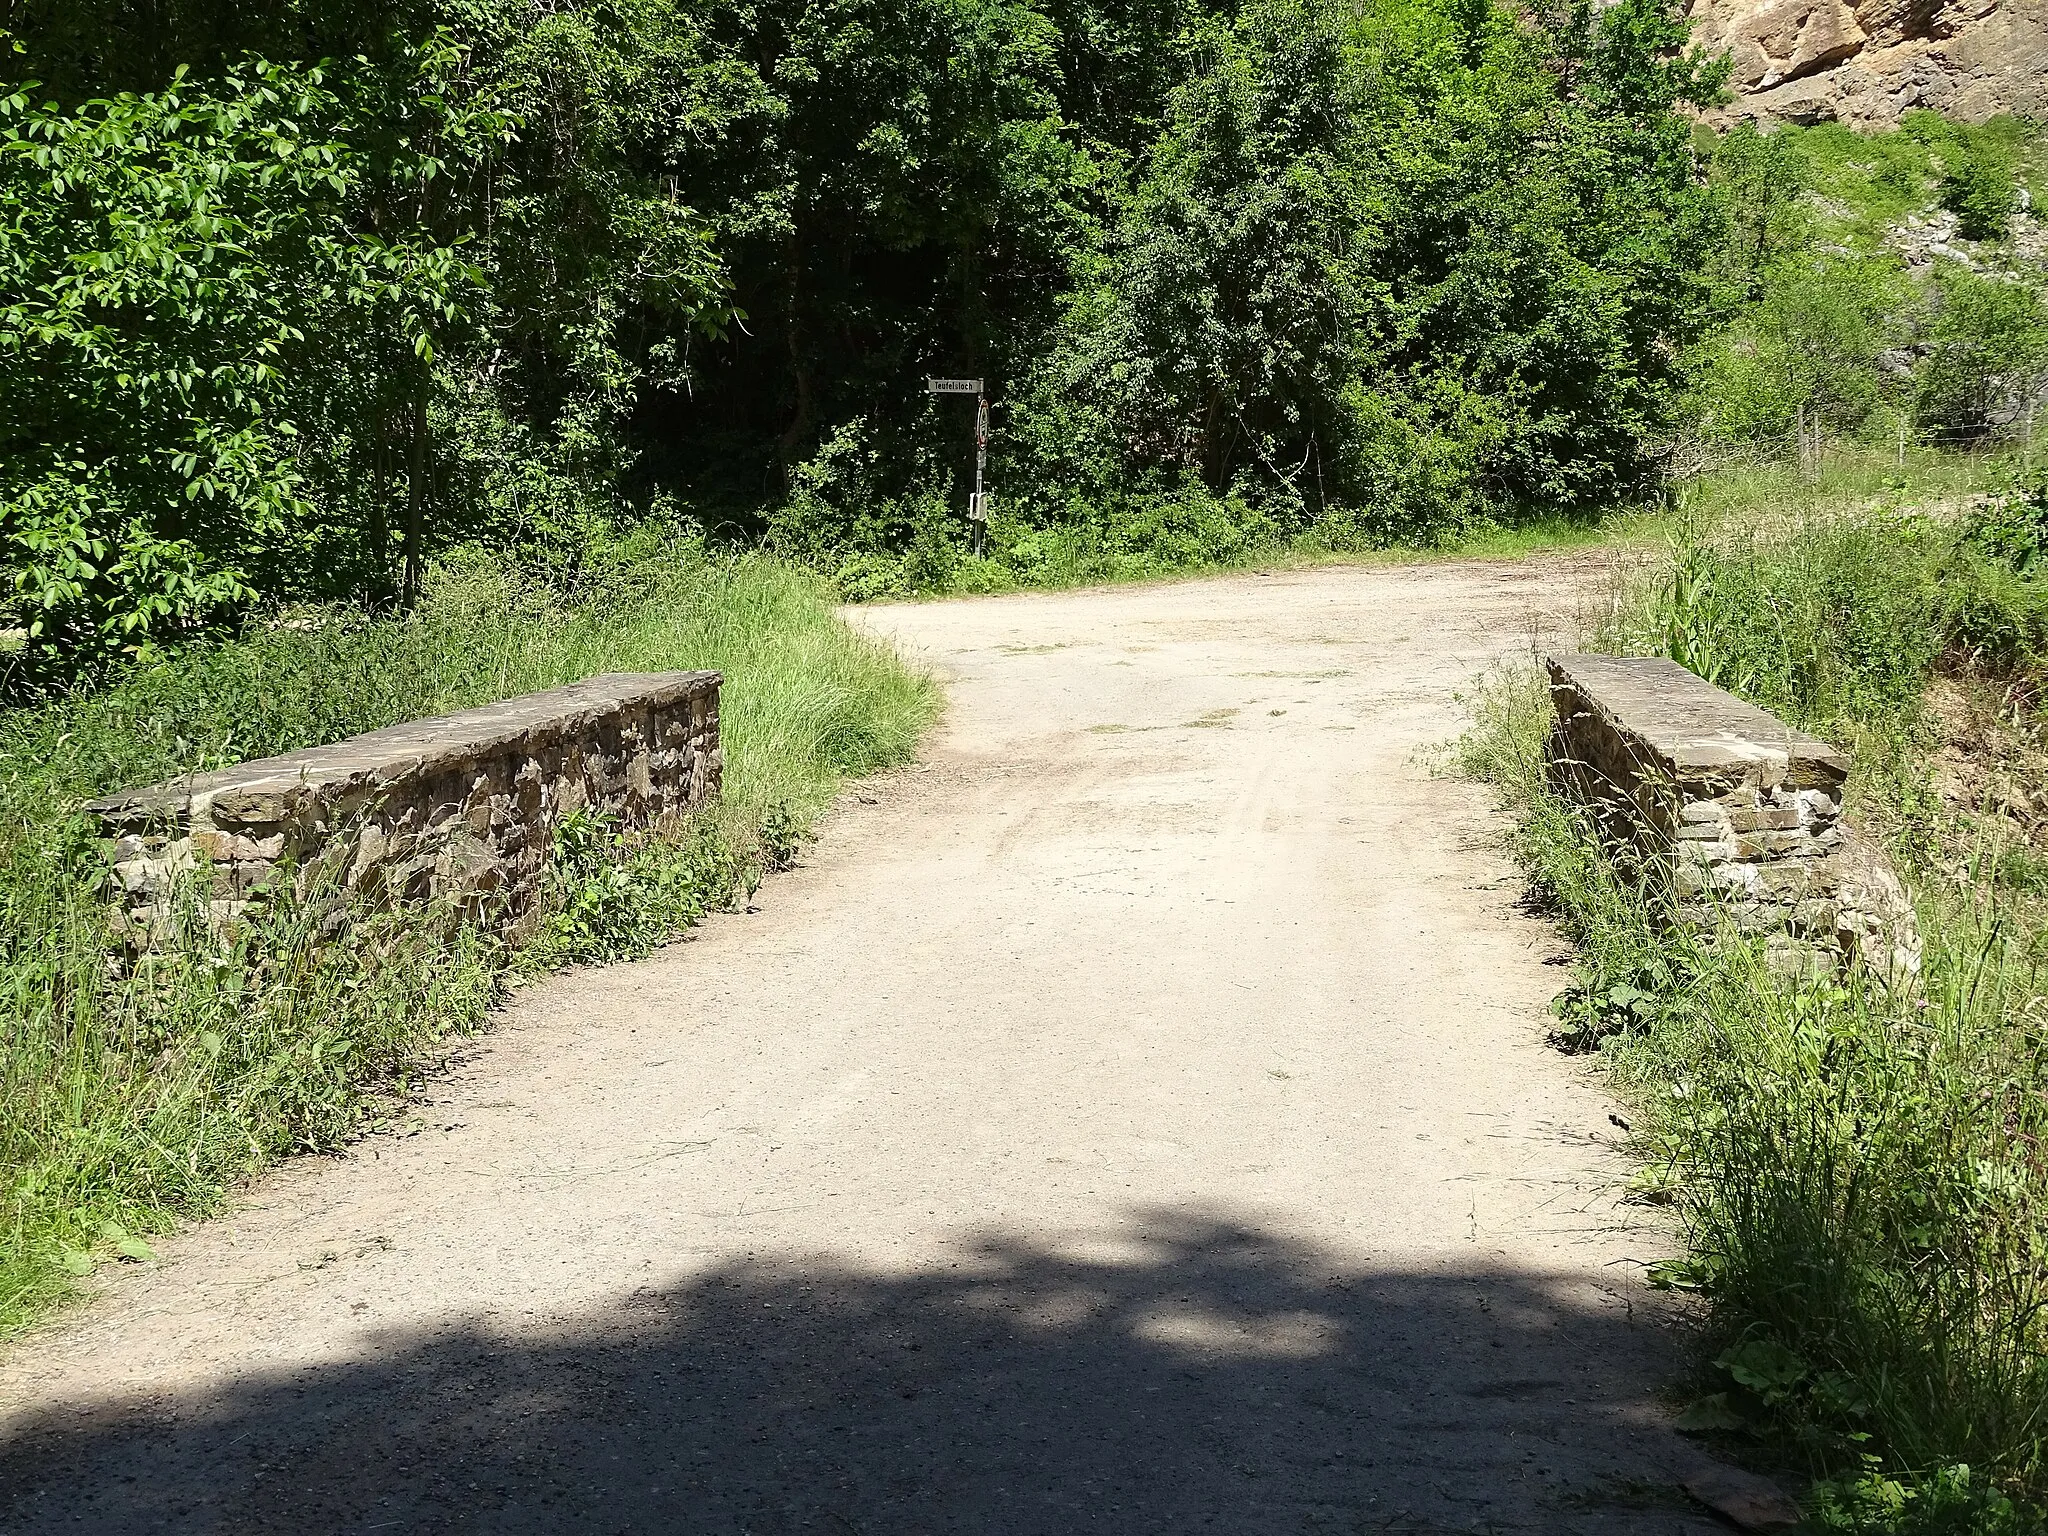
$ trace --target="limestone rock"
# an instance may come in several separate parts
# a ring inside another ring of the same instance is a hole
[[[1889,127],[1909,108],[1927,107],[1975,122],[2003,112],[2038,113],[2048,106],[2048,0],[1690,0],[1695,41],[1713,52],[1728,51],[1737,101],[1714,116],[1808,123],[1835,119],[1856,127]]]

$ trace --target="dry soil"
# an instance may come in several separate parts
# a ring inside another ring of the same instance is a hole
[[[1665,1239],[1617,1201],[1612,1106],[1583,1066],[1545,1047],[1546,1003],[1565,978],[1553,929],[1525,910],[1484,791],[1431,773],[1418,753],[1458,729],[1456,691],[1492,660],[1569,638],[1583,564],[1554,560],[1288,572],[1138,589],[873,608],[854,617],[945,677],[952,704],[920,763],[849,795],[799,869],[645,963],[564,976],[524,993],[403,1129],[265,1177],[234,1214],[163,1244],[161,1263],[120,1266],[95,1301],[12,1348],[0,1373],[0,1526],[8,1531],[971,1532],[1692,1532],[1710,1530],[1673,1486],[1689,1459],[1656,1401],[1676,1366],[1674,1326],[1640,1278]]]

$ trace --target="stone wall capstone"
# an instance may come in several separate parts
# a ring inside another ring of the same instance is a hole
[[[101,799],[89,807],[108,831],[124,920],[140,934],[152,929],[181,888],[205,899],[216,924],[232,922],[290,878],[303,898],[323,888],[381,905],[398,900],[438,901],[519,937],[533,922],[553,832],[559,819],[586,806],[628,827],[644,827],[696,807],[718,790],[722,774],[718,672],[610,675]]]
[[[1881,850],[1842,818],[1842,800],[1850,765],[1847,754],[1705,681],[1670,659],[1584,655],[1555,656],[1548,661],[1556,719],[1547,747],[1553,780],[1567,797],[1589,808],[1604,832],[1666,862],[1681,918],[1709,932],[1726,919],[1743,932],[1763,936],[1773,965],[1789,972],[1855,961],[1888,981],[1904,983],[1918,973],[1922,946],[1910,898]]]

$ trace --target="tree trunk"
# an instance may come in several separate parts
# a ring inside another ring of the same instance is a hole
[[[422,381],[414,398],[406,525],[404,533],[402,602],[408,609],[416,602],[421,580],[422,543],[428,451],[428,432],[426,386]]]
[[[390,432],[389,413],[380,403],[375,416],[371,500],[365,528],[367,573],[366,598],[370,606],[380,606],[389,595],[388,569],[389,537],[386,502],[390,484]]]
[[[785,477],[792,466],[796,455],[813,431],[814,401],[811,373],[803,356],[799,340],[802,270],[802,251],[798,242],[792,238],[788,254],[785,308],[785,334],[796,393],[794,418],[778,440],[778,455]]]

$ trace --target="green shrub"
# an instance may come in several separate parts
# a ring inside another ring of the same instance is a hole
[[[1708,140],[1711,182],[1728,220],[1728,236],[1723,257],[1742,296],[1753,301],[1762,297],[1767,276],[1785,259],[1805,250],[1812,243],[1814,219],[1804,197],[1813,178],[1801,150],[1803,142],[1797,134],[1785,131],[1762,133],[1752,121],[1737,122],[1721,138]]]
[[[1916,371],[1918,419],[1967,439],[2013,428],[2028,417],[2048,376],[2048,303],[2037,286],[2010,274],[1981,274],[1956,263],[1944,263],[1936,273],[1934,314],[1925,334],[1926,353]]]
[[[2011,219],[2019,207],[2018,191],[2009,159],[1980,142],[1962,141],[1946,155],[1940,182],[1941,207],[1958,215],[1958,232],[1965,238],[1982,241],[2002,239],[2007,234]]]
[[[2042,1529],[2042,1512],[2018,1505],[1981,1472],[1961,1463],[1932,1469],[1926,1476],[1903,1482],[1874,1469],[1858,1477],[1824,1482],[1816,1487],[1811,1525],[1820,1532],[1853,1533],[1857,1536],[2037,1536]]]
[[[1820,254],[1805,260],[1781,259],[1761,282],[1761,297],[1717,337],[1697,395],[1705,432],[1722,438],[1755,440],[1787,437],[1801,424],[1845,437],[1864,431],[1895,391],[1883,357],[1909,338],[1914,298],[1898,258]]]
[[[436,343],[478,297],[478,273],[408,194],[409,183],[467,174],[513,126],[489,101],[458,107],[449,88],[461,60],[445,39],[405,57],[399,84],[421,118],[400,148],[362,144],[366,81],[335,82],[323,68],[250,61],[203,85],[181,75],[160,93],[117,95],[65,110],[31,84],[0,93],[0,355],[0,549],[31,664],[59,676],[101,657],[200,629],[268,594],[308,588],[303,571],[388,564],[392,550],[368,547],[316,493],[318,441],[367,429],[369,419],[425,399]],[[373,201],[387,212],[378,234],[366,233],[355,216]]]
[[[1647,434],[1666,423],[1676,392],[1676,359],[1707,323],[1710,285],[1701,270],[1721,235],[1718,206],[1696,182],[1679,104],[1712,96],[1716,72],[1683,47],[1683,30],[1655,3],[1571,9],[1527,25],[1498,7],[1416,3],[1354,11],[1264,0],[1192,26],[1190,75],[1168,96],[1159,134],[1097,251],[1085,255],[1046,347],[1017,378],[1000,482],[1031,486],[1024,512],[1042,522],[1106,491],[1138,507],[1191,486],[1256,503],[1327,545],[1450,535],[1482,516],[1542,505],[1607,505],[1648,482]]]
[[[1971,543],[2024,578],[2048,575],[2042,559],[2048,552],[2048,469],[2017,476],[2002,494],[1987,499],[1973,510],[1965,525]]]

